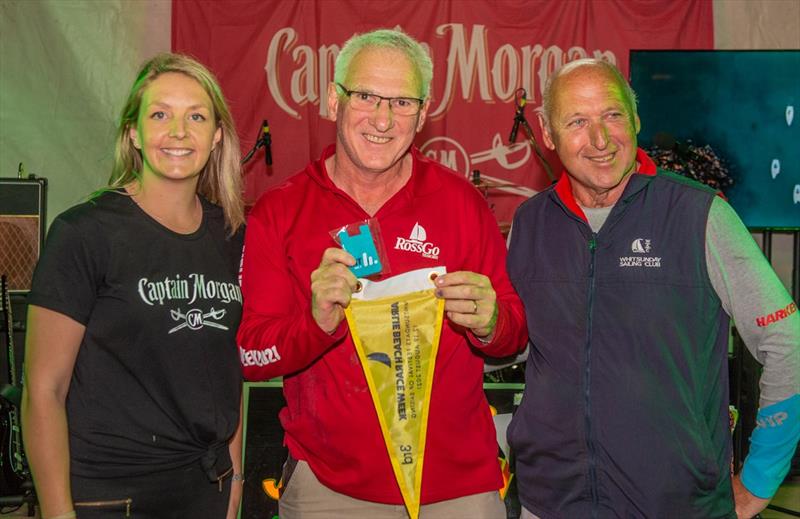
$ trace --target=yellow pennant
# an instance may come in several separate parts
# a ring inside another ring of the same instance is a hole
[[[361,281],[363,288],[360,294],[356,294],[345,312],[349,326],[367,381],[396,479],[411,519],[418,519],[430,395],[444,312],[444,300],[435,297],[432,278],[445,272],[443,268],[413,271],[381,282]]]

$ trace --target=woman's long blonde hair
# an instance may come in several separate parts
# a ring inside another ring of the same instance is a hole
[[[119,121],[115,143],[114,161],[108,189],[122,188],[134,181],[140,182],[143,162],[141,152],[134,145],[130,135],[130,128],[136,128],[144,91],[156,78],[165,73],[181,73],[197,81],[212,100],[216,125],[222,129],[222,138],[212,151],[199,177],[197,192],[211,202],[220,206],[223,211],[227,228],[233,234],[245,221],[241,184],[240,147],[232,116],[216,79],[210,71],[197,61],[185,55],[172,53],[162,53],[147,61],[142,67],[132,87]]]

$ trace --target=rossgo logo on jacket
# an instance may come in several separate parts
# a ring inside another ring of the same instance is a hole
[[[438,259],[440,248],[432,243],[427,242],[427,234],[425,228],[416,222],[410,234],[408,239],[398,236],[396,240],[395,249],[404,251],[420,253],[424,257],[432,259]]]

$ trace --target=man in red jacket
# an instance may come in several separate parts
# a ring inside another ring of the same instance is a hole
[[[243,269],[244,314],[238,336],[244,374],[251,381],[283,376],[287,406],[279,413],[290,455],[284,470],[285,490],[280,501],[281,518],[404,517],[403,499],[394,476],[368,388],[344,315],[358,280],[348,269],[356,260],[333,242],[329,231],[372,218],[378,220],[391,276],[422,268],[445,266],[448,273],[437,278],[436,296],[445,299],[445,313],[431,393],[422,483],[420,517],[505,518],[505,510],[496,490],[502,486],[494,427],[482,387],[483,355],[504,356],[516,353],[525,343],[524,312],[505,272],[506,246],[483,197],[461,176],[422,155],[411,143],[426,121],[433,65],[423,46],[400,31],[380,30],[351,37],[337,57],[334,82],[329,85],[327,103],[337,125],[337,142],[302,171],[262,196],[248,220]]]

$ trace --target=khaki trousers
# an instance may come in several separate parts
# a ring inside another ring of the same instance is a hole
[[[409,519],[404,505],[391,505],[360,500],[333,491],[320,483],[306,462],[297,460],[297,465],[284,492],[279,501],[279,518],[287,519]],[[506,519],[505,505],[500,499],[497,491],[493,491],[425,505],[420,507],[420,519]]]

